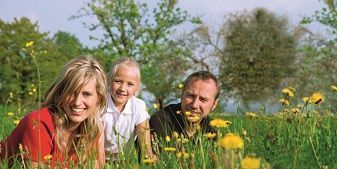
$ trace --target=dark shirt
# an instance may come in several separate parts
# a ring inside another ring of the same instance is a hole
[[[164,137],[169,136],[171,137],[174,131],[180,134],[184,134],[186,137],[187,135],[185,128],[187,121],[181,110],[181,105],[180,103],[178,104],[172,104],[165,107],[164,109],[157,112],[151,116],[150,121],[150,127],[152,131],[162,138],[166,138]],[[200,124],[201,130],[204,133],[217,133],[216,129],[212,128],[209,123],[210,122],[210,118],[206,117],[201,120]]]

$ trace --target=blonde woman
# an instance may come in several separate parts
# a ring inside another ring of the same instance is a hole
[[[0,144],[0,160],[7,160],[10,166],[14,160],[23,159],[21,163],[30,167],[36,168],[40,166],[47,166],[53,168],[60,167],[82,166],[86,168],[102,168],[105,162],[104,145],[104,134],[102,124],[100,120],[100,115],[106,111],[107,100],[106,97],[106,78],[103,70],[100,64],[94,58],[87,56],[80,56],[73,59],[68,62],[59,76],[53,83],[45,95],[45,101],[41,109],[31,112],[21,120],[19,124],[8,138]]]

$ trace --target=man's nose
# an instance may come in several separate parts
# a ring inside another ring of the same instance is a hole
[[[191,103],[191,106],[194,108],[198,108],[199,106],[199,100],[196,98],[194,98]]]

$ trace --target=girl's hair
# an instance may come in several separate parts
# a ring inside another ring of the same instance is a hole
[[[122,65],[130,67],[136,68],[138,77],[138,82],[137,86],[138,88],[136,92],[135,91],[135,96],[136,96],[140,93],[141,89],[141,80],[140,67],[138,63],[133,59],[128,57],[122,57],[115,61],[115,62],[111,67],[111,69],[108,76],[108,82],[109,90],[111,90],[112,83],[114,79],[117,72],[118,67]]]
[[[71,100],[70,101],[71,96],[75,93],[79,93],[82,87],[86,85],[90,80],[95,80],[96,84],[96,89],[98,97],[97,105],[93,113],[89,115],[89,117],[81,123],[80,127],[80,133],[77,137],[79,138],[77,145],[83,144],[86,145],[92,145],[97,137],[99,131],[100,115],[106,111],[107,103],[107,96],[106,98],[107,89],[106,78],[102,67],[93,57],[89,56],[79,56],[74,58],[67,63],[57,79],[53,82],[51,86],[46,93],[44,106],[48,107],[53,114],[55,123],[57,141],[56,142],[60,149],[61,147],[62,139],[62,135],[69,124],[69,121],[65,112],[64,108],[70,104]],[[62,151],[68,152],[67,149]]]

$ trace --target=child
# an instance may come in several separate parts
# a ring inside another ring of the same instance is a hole
[[[141,149],[141,154],[146,158],[155,158],[152,151],[150,136],[149,124],[148,122],[149,116],[146,110],[146,106],[143,100],[136,98],[136,95],[140,92],[141,82],[141,78],[139,66],[135,61],[129,58],[121,58],[112,65],[108,80],[109,87],[108,102],[108,108],[106,113],[102,116],[103,126],[104,124],[105,141],[104,146],[107,159],[117,160],[118,154],[123,153],[123,149],[128,141],[134,141],[136,136]]]

